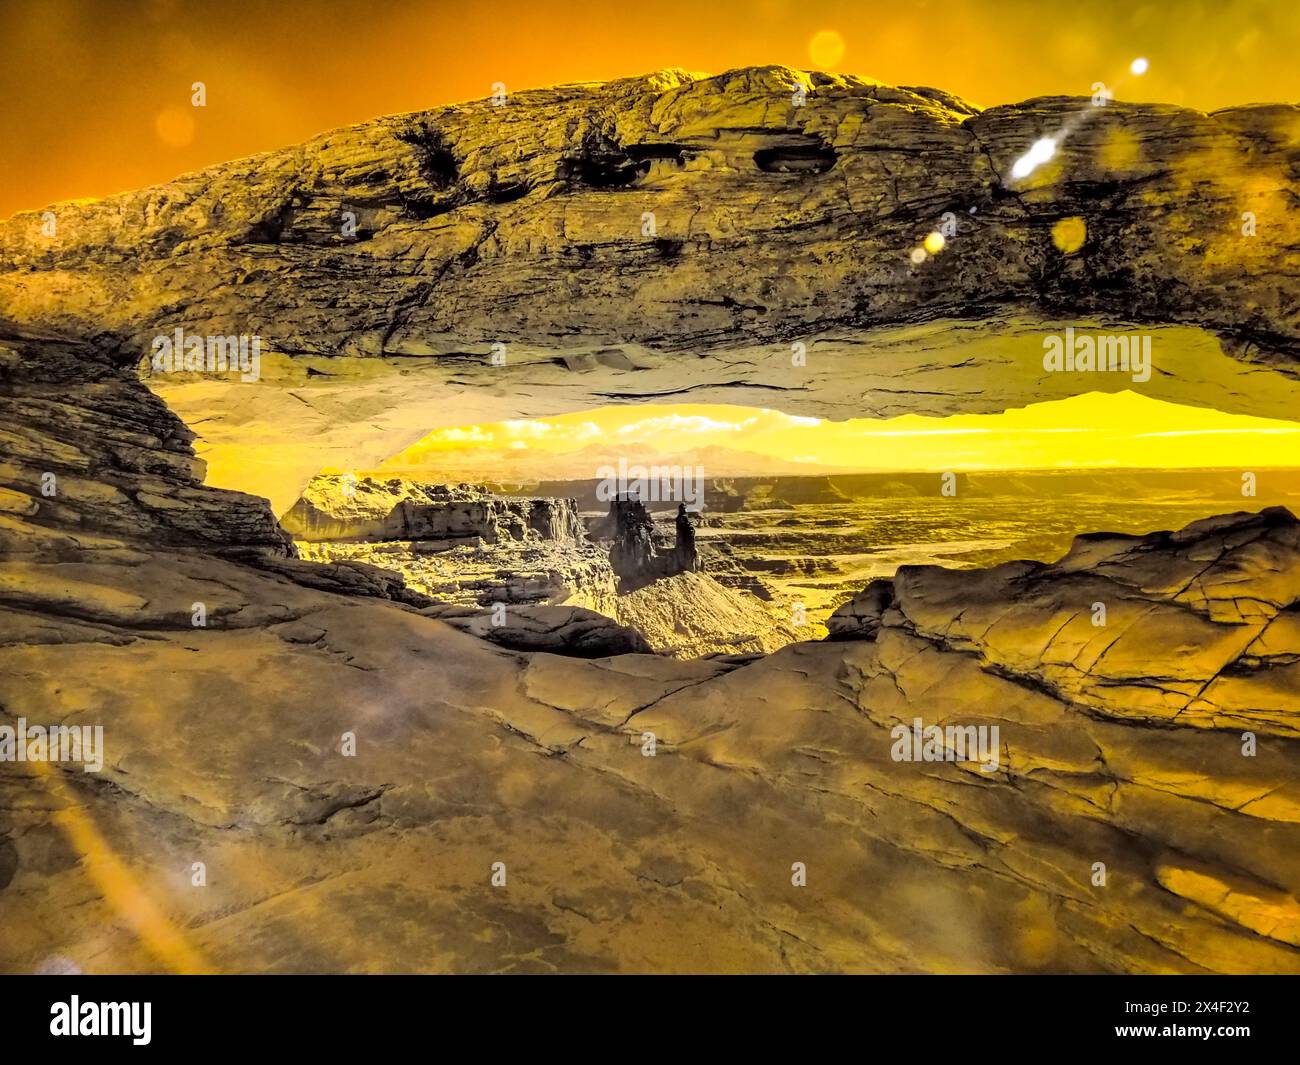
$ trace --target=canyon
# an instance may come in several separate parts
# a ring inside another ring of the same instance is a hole
[[[1049,164],[1017,183],[1010,168],[1031,143],[1089,105],[1056,97],[982,111],[942,91],[770,67],[706,77],[671,71],[382,118],[106,201],[57,205],[53,238],[28,214],[0,223],[0,719],[104,727],[104,770],[5,763],[0,771],[0,970],[139,972],[1300,972],[1300,716],[1300,524],[1288,508],[1235,502],[1176,528],[1074,536],[1057,558],[963,568],[905,564],[867,581],[826,617],[829,639],[782,638],[781,647],[657,655],[635,628],[580,604],[518,603],[494,638],[490,609],[419,590],[399,574],[348,555],[346,534],[420,536],[543,547],[578,532],[569,508],[445,487],[434,526],[407,489],[359,479],[345,514],[297,505],[325,469],[372,469],[435,427],[686,397],[834,417],[1000,410],[1081,387],[1041,368],[1041,334],[1062,329],[1151,333],[1153,372],[1144,395],[1285,419],[1296,410],[1298,108],[1282,103],[1205,114],[1171,106],[1114,104],[1085,114]],[[258,382],[148,375],[149,338],[175,330],[263,338]],[[960,761],[894,761],[891,731],[920,717],[927,725],[997,727],[1002,749],[996,773]],[[943,252],[914,264],[907,253],[954,207],[961,227]],[[674,574],[673,604],[727,585],[707,572]],[[1062,218],[1079,219],[1087,238],[1067,252],[1051,236]],[[293,542],[303,533],[333,537],[320,562]],[[1247,239],[1235,222],[1246,209],[1271,222]],[[806,106],[790,108],[790,83],[808,87]]]
[[[593,631],[580,641],[584,653],[611,645],[697,658],[705,654],[771,651],[796,637],[777,611],[732,590],[732,572],[718,580],[681,561],[671,532],[657,531],[642,505],[616,500],[607,513],[579,514],[576,499],[502,495],[474,485],[432,485],[395,478],[318,475],[280,523],[293,536],[300,559],[370,565],[398,574],[408,588],[452,609],[437,616],[492,641],[520,649],[537,649],[537,626],[549,619],[578,620]],[[564,651],[564,643],[553,639],[547,649]],[[606,645],[593,635],[611,636],[616,643]],[[758,586],[752,581],[741,581],[747,592]]]

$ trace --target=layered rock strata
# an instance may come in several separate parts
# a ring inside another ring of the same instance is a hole
[[[159,332],[256,333],[275,351],[306,354],[439,355],[461,364],[478,344],[549,339],[568,352],[569,372],[636,369],[636,345],[699,350],[748,336],[777,342],[826,327],[887,325],[1029,306],[1076,317],[1101,312],[1159,323],[1194,323],[1231,339],[1234,352],[1290,367],[1300,341],[1300,319],[1284,292],[1294,283],[1296,260],[1287,200],[1295,191],[1298,108],[1284,104],[1231,108],[1210,115],[1170,106],[1048,98],[984,110],[935,89],[891,87],[857,77],[762,66],[704,78],[673,70],[619,81],[514,93],[503,107],[487,100],[365,122],[283,150],[215,167],[166,185],[97,202],[58,205],[56,234],[45,236],[38,213],[17,216],[0,229],[0,296],[18,322],[115,338],[120,359],[134,363]],[[952,251],[914,265],[908,253],[953,214]],[[1013,176],[1014,163],[1044,136],[1055,140],[1053,159],[1026,176]],[[1060,221],[1082,222],[1082,240],[1063,240]],[[1243,235],[1242,211],[1271,222]]]
[[[375,120],[103,202],[56,204],[54,236],[39,211],[0,224],[0,308],[26,328],[101,339],[105,359],[151,370],[155,340],[260,336],[263,352],[256,383],[158,371],[152,382],[184,418],[206,420],[203,450],[222,485],[242,483],[287,508],[314,472],[392,455],[430,428],[671,397],[762,406],[825,417],[992,411],[1086,391],[1135,388],[1156,398],[1284,418],[1297,409],[1296,197],[1300,111],[1289,103],[1233,108],[1209,114],[1163,105],[1048,98],[983,110],[936,89],[891,87],[855,77],[762,66],[704,78],[673,70],[621,81],[513,93],[503,107],[486,100]],[[1043,341],[1070,328],[1104,337],[1149,336],[1151,373],[1045,373]],[[1056,144],[1051,160],[1016,178],[1015,162],[1044,137]],[[942,252],[912,261],[930,232],[946,238]],[[360,403],[375,417],[339,417]]]
[[[315,478],[294,506],[281,519],[281,526],[297,539],[313,541],[419,541],[447,547],[466,542],[492,544],[533,539],[574,546],[585,541],[585,531],[573,499],[501,497],[470,485],[427,484],[395,478],[383,480],[349,475],[322,475]]]
[[[268,348],[259,381],[224,385],[163,375],[179,409],[237,459],[350,408],[385,411],[322,434],[335,456],[438,425],[667,397],[754,399],[821,416],[992,409],[1092,387],[1041,369],[1042,332],[1090,315],[1104,328],[1131,322],[1174,344],[1148,394],[1262,414],[1294,412],[1296,107],[1277,104],[1205,115],[1176,108],[1044,100],[981,112],[941,92],[766,68],[701,79],[675,72],[378,120],[125,197],[58,208],[53,239],[28,215],[0,226],[0,444],[0,722],[103,726],[104,767],[6,761],[0,769],[0,969],[116,971],[1300,972],[1300,826],[1295,715],[1297,529],[1289,512],[1231,516],[1170,535],[1083,539],[1063,562],[963,574],[906,571],[841,614],[841,640],[692,662],[630,653],[590,660],[497,646],[430,615],[433,604],[374,567],[303,562],[261,499],[204,485],[186,428],[129,374],[160,334],[261,335]],[[982,762],[905,738],[928,728],[998,731]],[[266,491],[291,501],[312,472],[335,463],[304,447]],[[1022,183],[1008,179],[1015,160],[1041,136],[1060,137],[1053,162]],[[914,264],[908,252],[951,211],[958,227],[945,252]],[[812,88],[807,107],[791,107],[790,81]],[[1244,236],[1243,211],[1266,223]]]

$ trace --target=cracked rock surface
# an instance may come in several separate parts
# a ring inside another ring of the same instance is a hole
[[[1295,408],[1295,232],[1284,219],[1242,242],[1234,221],[1295,197],[1296,108],[1279,104],[1216,113],[1117,105],[1078,120],[1079,101],[1043,100],[980,113],[944,93],[764,67],[703,80],[674,72],[383,119],[102,203],[62,206],[52,244],[22,215],[0,227],[0,720],[103,726],[104,767],[0,763],[0,970],[26,972],[69,962],[88,971],[1300,972],[1300,793],[1296,725],[1300,532],[1288,511],[1235,514],[1153,536],[1084,536],[1063,560],[959,573],[915,567],[869,587],[836,617],[833,640],[689,661],[637,653],[588,658],[500,647],[384,570],[299,559],[265,499],[205,483],[192,434],[205,432],[238,461],[265,447],[266,495],[295,499],[322,453],[273,458],[285,438],[333,422],[320,446],[336,453],[411,441],[414,428],[652,397],[779,397],[783,409],[834,415],[997,409],[1068,385],[1033,369],[1039,325],[1058,316],[1133,317],[1209,346],[1152,377],[1152,393],[1262,414]],[[262,383],[168,383],[179,418],[131,372],[156,331],[260,332],[270,348]],[[998,728],[997,764],[895,759],[895,727],[924,724]],[[1016,189],[1003,179],[1023,147],[1070,120],[1055,169]],[[951,251],[916,272],[905,254],[946,209],[965,212]],[[544,641],[567,626],[610,640],[574,611],[535,618],[521,638]],[[1089,236],[1069,254],[1051,238],[1056,221],[1079,216]],[[789,377],[789,342],[810,339],[809,377]],[[807,109],[788,108],[790,78],[815,79]],[[355,239],[334,235],[343,208],[357,214]],[[495,341],[511,346],[505,368],[486,362]]]
[[[0,229],[0,291],[19,322],[112,334],[128,346],[177,325],[205,334],[255,332],[289,353],[466,356],[447,342],[548,340],[572,353],[574,373],[596,365],[633,370],[635,352],[599,349],[629,341],[681,350],[706,348],[744,334],[778,341],[825,326],[898,324],[1025,304],[1076,315],[1141,311],[1150,323],[1192,323],[1292,363],[1300,338],[1296,306],[1285,294],[1295,278],[1294,230],[1280,217],[1251,240],[1239,233],[1242,210],[1283,213],[1294,197],[1300,108],[1281,104],[1228,109],[1209,115],[1175,107],[1047,98],[981,111],[939,90],[896,88],[853,77],[760,66],[705,78],[670,70],[640,78],[517,93],[502,107],[487,100],[375,120],[103,202],[60,205],[57,235],[43,239],[37,213],[17,216]],[[953,253],[916,272],[906,254],[947,210],[961,214]],[[1010,180],[1012,163],[1045,134],[1061,136],[1052,162],[1020,183]],[[1087,251],[1064,256],[1050,231],[1065,216],[1084,219]],[[791,105],[796,84],[812,89],[805,107]],[[655,212],[654,236],[642,235],[643,211]],[[345,209],[356,215],[356,233],[343,234]]]
[[[22,327],[97,340],[116,365],[148,364],[155,337],[260,335],[265,350],[258,383],[196,381],[185,374],[155,373],[152,383],[200,433],[218,484],[256,490],[284,512],[314,473],[392,455],[432,428],[656,399],[735,403],[834,418],[991,411],[1085,391],[1135,388],[1155,398],[1286,418],[1300,405],[1297,196],[1300,186],[1300,107],[1275,103],[1205,113],[1164,105],[1044,98],[982,111],[937,89],[893,87],[850,76],[759,66],[707,78],[673,70],[615,82],[556,87],[370,121],[104,201],[55,205],[56,233],[45,237],[39,211],[0,223],[0,309]],[[1124,374],[1044,373],[1042,339],[1067,327],[1152,335],[1152,376],[1137,384]],[[1056,155],[1025,179],[1010,176],[1016,159],[1043,136],[1058,139]],[[946,248],[917,265],[909,254],[934,230],[946,233]],[[794,85],[808,90],[805,106],[791,106]],[[805,344],[806,362],[792,364],[794,343]]]
[[[105,410],[103,385],[63,383],[57,419],[22,423],[25,434],[44,433],[75,484],[81,468],[118,493],[48,504],[26,459],[6,454],[0,573],[0,720],[104,726],[105,768],[5,763],[0,773],[1,969],[26,972],[67,960],[88,971],[981,971],[1299,972],[1300,809],[1294,712],[1300,526],[1286,510],[1233,515],[1150,537],[1084,536],[1062,561],[960,573],[908,567],[840,612],[836,641],[790,645],[775,653],[682,661],[643,653],[589,659],[493,646],[373,566],[316,565],[290,557],[263,502],[195,484],[184,443],[159,443],[176,421],[140,387],[119,413],[135,430],[82,434],[77,427]],[[996,772],[963,761],[895,761],[893,728],[924,722],[1000,728]],[[530,625],[533,641],[585,622],[573,611]],[[491,887],[491,864],[505,862],[507,886]],[[793,863],[806,864],[808,887],[791,885]],[[207,887],[192,886],[192,863],[204,862]],[[1090,623],[1096,601],[1108,604],[1105,627]],[[1243,756],[1244,730],[1258,737],[1254,756]],[[206,625],[193,626],[193,603],[206,604]],[[588,626],[584,640],[617,635]]]
[[[1212,697],[1221,718],[1150,712],[1151,695],[1130,674],[1102,700],[1053,692],[1038,663],[1071,582],[1045,572],[1038,595],[1015,603],[968,594],[962,601],[1002,617],[1000,641],[974,616],[964,642],[929,620],[906,621],[915,591],[884,612],[872,638],[789,646],[770,656],[684,661],[633,653],[592,660],[502,650],[395,601],[316,590],[238,562],[157,550],[81,545],[39,565],[52,577],[73,568],[84,584],[152,589],[152,604],[40,605],[5,591],[0,671],[4,719],[103,723],[107,757],[103,772],[7,766],[0,780],[11,872],[2,894],[10,925],[0,965],[21,972],[62,956],[89,970],[166,968],[120,907],[106,855],[74,850],[65,826],[88,819],[204,964],[219,970],[476,971],[1300,971],[1295,892],[1300,879],[1300,806],[1293,735],[1240,684],[1269,684],[1255,671]],[[891,728],[919,716],[929,722],[1000,726],[1002,758],[994,774],[967,763],[893,761]],[[1295,522],[1266,514],[1221,522],[1218,537],[1259,542],[1263,523],[1294,537]],[[1180,568],[1177,546],[1149,549],[1127,587]],[[163,603],[211,599],[210,625],[194,630]],[[1273,658],[1297,647],[1276,621],[1266,624]],[[1238,570],[1238,592],[1265,592],[1271,576]],[[1256,755],[1242,756],[1242,721],[1260,737]],[[507,862],[508,887],[490,887],[491,862]],[[208,887],[190,886],[191,862],[205,862]],[[794,861],[808,867],[808,888],[790,885]],[[340,754],[340,737],[357,736],[356,757]],[[1093,885],[1093,863],[1106,863],[1106,886]],[[1023,647],[1019,665],[1007,664],[1016,632]]]

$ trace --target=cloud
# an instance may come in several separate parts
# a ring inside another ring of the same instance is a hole
[[[742,432],[753,427],[759,418],[753,416],[739,421],[730,421],[699,415],[681,415],[675,413],[667,415],[642,419],[619,427],[616,431],[618,435],[626,437],[640,437],[668,433],[695,434],[730,433]]]
[[[443,441],[454,443],[490,443],[495,441],[495,434],[479,425],[449,428],[437,430],[427,436],[424,442]]]
[[[899,430],[865,431],[859,434],[864,437],[916,437],[987,434],[995,431],[988,428],[955,428],[953,429]]]
[[[522,438],[535,439],[555,433],[560,427],[552,423],[531,419],[504,420],[501,424],[509,437],[516,438]]]

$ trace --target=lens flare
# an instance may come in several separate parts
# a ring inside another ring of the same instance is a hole
[[[1033,144],[1029,151],[1016,160],[1012,169],[1012,177],[1018,180],[1028,176],[1041,165],[1051,160],[1055,154],[1056,148],[1056,141],[1052,138],[1048,137],[1040,139]]]
[[[824,69],[836,66],[840,61],[845,53],[846,47],[844,39],[838,32],[831,30],[818,31],[811,39],[808,48],[810,58],[813,64]]]

